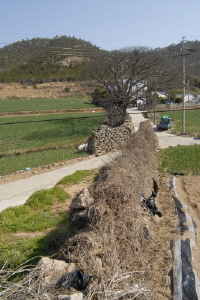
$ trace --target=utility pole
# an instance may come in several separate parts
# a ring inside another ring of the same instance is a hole
[[[185,45],[185,36],[183,36],[182,39],[182,50],[180,55],[179,53],[178,56],[182,56],[183,58],[183,94],[182,98],[183,96],[182,107],[182,134],[185,134],[185,100],[184,102],[185,98],[185,85],[186,87],[185,78],[185,57],[186,55],[190,55],[189,51],[190,52],[192,52],[194,51],[188,48],[186,50]],[[176,56],[177,56],[177,55],[173,55]]]
[[[184,45],[185,41],[185,37],[182,37],[182,47],[183,63],[183,95],[182,99],[183,97],[182,108],[182,134],[185,134],[185,43]]]
[[[154,125],[156,125],[156,102],[157,90],[156,83],[158,82],[155,82],[155,86],[154,97]]]

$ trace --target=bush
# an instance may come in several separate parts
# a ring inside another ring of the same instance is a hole
[[[106,101],[108,98],[108,91],[105,89],[99,88],[95,88],[95,89],[92,94],[91,96],[92,100],[92,103],[99,106],[104,107],[104,108],[107,107],[107,101]]]
[[[181,103],[183,101],[181,97],[179,97],[175,99],[175,103]]]
[[[69,92],[70,90],[70,88],[69,87],[65,87],[64,92]]]

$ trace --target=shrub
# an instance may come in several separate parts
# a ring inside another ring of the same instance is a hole
[[[181,103],[183,101],[181,97],[179,97],[175,99],[175,103]]]
[[[99,88],[95,88],[95,89],[91,96],[92,99],[92,103],[99,106],[105,107],[106,106],[107,108],[107,102],[106,104],[108,97],[108,91],[105,89]]]
[[[69,92],[70,90],[70,88],[69,87],[65,87],[64,92]]]

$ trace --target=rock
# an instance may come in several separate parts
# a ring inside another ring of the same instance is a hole
[[[51,300],[50,296],[46,293],[42,294],[42,300]]]
[[[42,286],[50,284],[51,285],[55,285],[60,278],[66,273],[71,272],[75,270],[75,266],[73,263],[69,263],[69,264],[63,261],[59,260],[51,259],[48,257],[42,257],[38,264],[36,268],[39,268],[42,279]]]
[[[76,228],[77,229],[83,228],[84,227],[88,224],[89,220],[88,214],[88,210],[84,209],[86,210],[76,211],[72,211],[71,218],[71,222],[72,226]]]
[[[83,294],[81,293],[75,293],[71,295],[59,295],[57,298],[57,300],[83,300]]]
[[[88,144],[87,143],[83,143],[78,146],[77,147],[78,150],[85,150],[86,152]]]
[[[71,209],[82,209],[90,207],[94,202],[94,200],[89,191],[88,188],[84,188],[72,201],[72,202],[70,206]]]
[[[159,147],[158,145],[158,150],[164,150],[166,147],[162,145],[160,145]]]

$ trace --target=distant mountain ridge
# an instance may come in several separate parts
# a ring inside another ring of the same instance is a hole
[[[75,80],[79,78],[81,72],[86,66],[86,61],[80,58],[85,56],[85,54],[98,52],[102,53],[107,51],[101,49],[97,46],[90,43],[84,40],[73,37],[61,36],[57,36],[51,39],[49,38],[34,38],[30,40],[22,40],[0,48],[0,82],[17,82],[34,84],[39,82],[60,81]],[[187,41],[184,43],[189,55],[186,56],[186,75],[188,78],[192,76],[200,78],[200,41],[196,40],[197,41]],[[170,57],[170,63],[181,65],[182,61],[181,59],[182,51],[181,53],[182,43],[169,45],[168,47],[155,49],[155,53],[159,53],[159,55]]]

